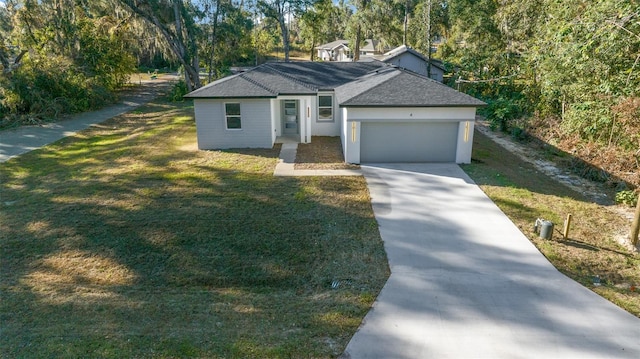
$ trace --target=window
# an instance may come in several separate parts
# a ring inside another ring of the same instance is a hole
[[[333,99],[331,95],[319,95],[318,98],[318,121],[333,121]]]
[[[240,103],[226,103],[225,106],[226,128],[229,129],[241,129],[241,118]]]

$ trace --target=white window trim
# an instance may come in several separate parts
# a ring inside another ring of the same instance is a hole
[[[318,94],[317,99],[318,103],[317,110],[317,117],[316,122],[320,122],[324,123],[335,122],[335,99],[333,95],[334,94],[327,93],[325,94]],[[324,96],[332,98],[331,99],[331,118],[321,118],[320,114],[320,110],[323,108],[329,108],[329,106],[320,106],[320,97],[326,97]]]
[[[243,129],[242,126],[242,106],[240,102],[224,102],[223,105],[224,121],[225,125],[225,129],[231,131],[240,131]],[[239,116],[233,115],[227,115],[226,104],[238,104],[240,108],[240,114]],[[228,118],[230,117],[240,117],[240,128],[229,128],[228,125]]]

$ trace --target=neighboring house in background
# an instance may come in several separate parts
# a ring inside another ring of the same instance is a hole
[[[414,72],[426,76],[428,72],[427,67],[429,61],[426,56],[411,48],[403,45],[388,52],[381,56],[376,56],[377,59],[383,62],[397,66]],[[431,78],[442,83],[443,81],[445,70],[444,65],[441,60],[431,59]]]
[[[316,47],[318,60],[326,61],[352,61],[353,57],[349,48],[347,40],[337,40],[332,42],[318,46]]]
[[[481,101],[418,74],[374,60],[367,62],[307,62],[267,63],[248,71],[220,79],[185,96],[194,100],[198,145],[200,149],[248,148],[271,148],[281,135],[303,143],[311,142],[313,136],[340,136],[346,163],[384,162],[447,162],[470,163],[476,108],[486,104]]]
[[[383,54],[376,49],[379,44],[378,41],[367,39],[361,49],[361,59],[364,61],[374,59],[406,69],[422,75],[427,76],[428,71],[427,68],[428,61],[427,57],[415,50],[404,45],[398,47]],[[353,61],[353,55],[348,46],[348,41],[344,40],[336,40],[336,41],[316,47],[318,60],[327,61],[331,61],[342,62]],[[431,78],[442,83],[445,71],[444,65],[441,60],[431,59]]]
[[[338,40],[315,47],[318,59],[325,61],[335,61],[340,62],[353,61],[354,56],[351,49],[348,46],[350,41],[344,40]],[[380,41],[375,40],[365,39],[360,49],[360,57],[363,57],[367,58],[382,54],[384,52],[379,50]]]
[[[360,48],[360,54],[361,58],[364,57],[371,57],[382,54],[390,48],[384,47],[381,52],[380,47],[380,41],[371,39],[365,39],[363,43]]]

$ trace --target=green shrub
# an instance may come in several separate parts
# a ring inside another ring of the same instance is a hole
[[[584,101],[569,105],[565,113],[561,126],[565,133],[578,133],[584,139],[594,141],[603,141],[607,139],[613,123],[613,115],[611,111],[610,104],[606,101]]]
[[[501,97],[495,99],[488,99],[484,101],[487,102],[487,106],[482,110],[486,116],[490,123],[491,129],[498,130],[505,132],[510,128],[510,122],[524,115],[524,112],[516,99]]]
[[[183,101],[183,96],[187,94],[188,92],[186,84],[184,80],[181,80],[176,83],[173,86],[169,94],[167,95],[169,100],[176,102],[179,101]]]
[[[31,124],[43,121],[56,119],[63,115],[81,112],[101,107],[113,101],[115,97],[105,84],[102,79],[88,76],[75,64],[70,59],[60,56],[37,56],[33,58],[26,56],[21,66],[12,73],[10,78],[3,78],[3,85],[0,89],[0,111],[3,119],[0,123],[0,127],[6,127],[26,123]]]
[[[631,207],[635,207],[637,205],[638,197],[638,193],[632,190],[624,190],[616,193],[615,199],[616,203],[623,204],[627,205]]]

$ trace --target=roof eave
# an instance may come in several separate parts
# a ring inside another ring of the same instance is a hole
[[[272,96],[192,96],[186,95],[182,97],[188,99],[268,99],[275,98],[278,97],[274,95]]]
[[[286,92],[282,92],[277,95],[280,96],[313,96],[317,94],[317,91],[313,92],[304,92],[306,93],[294,92],[290,93]]]
[[[361,108],[373,108],[371,107],[380,108],[390,108],[405,108],[409,107],[416,108],[440,108],[444,107],[451,108],[474,108],[483,107],[487,105],[486,103],[482,104],[339,104],[339,107],[344,108],[352,107]]]

